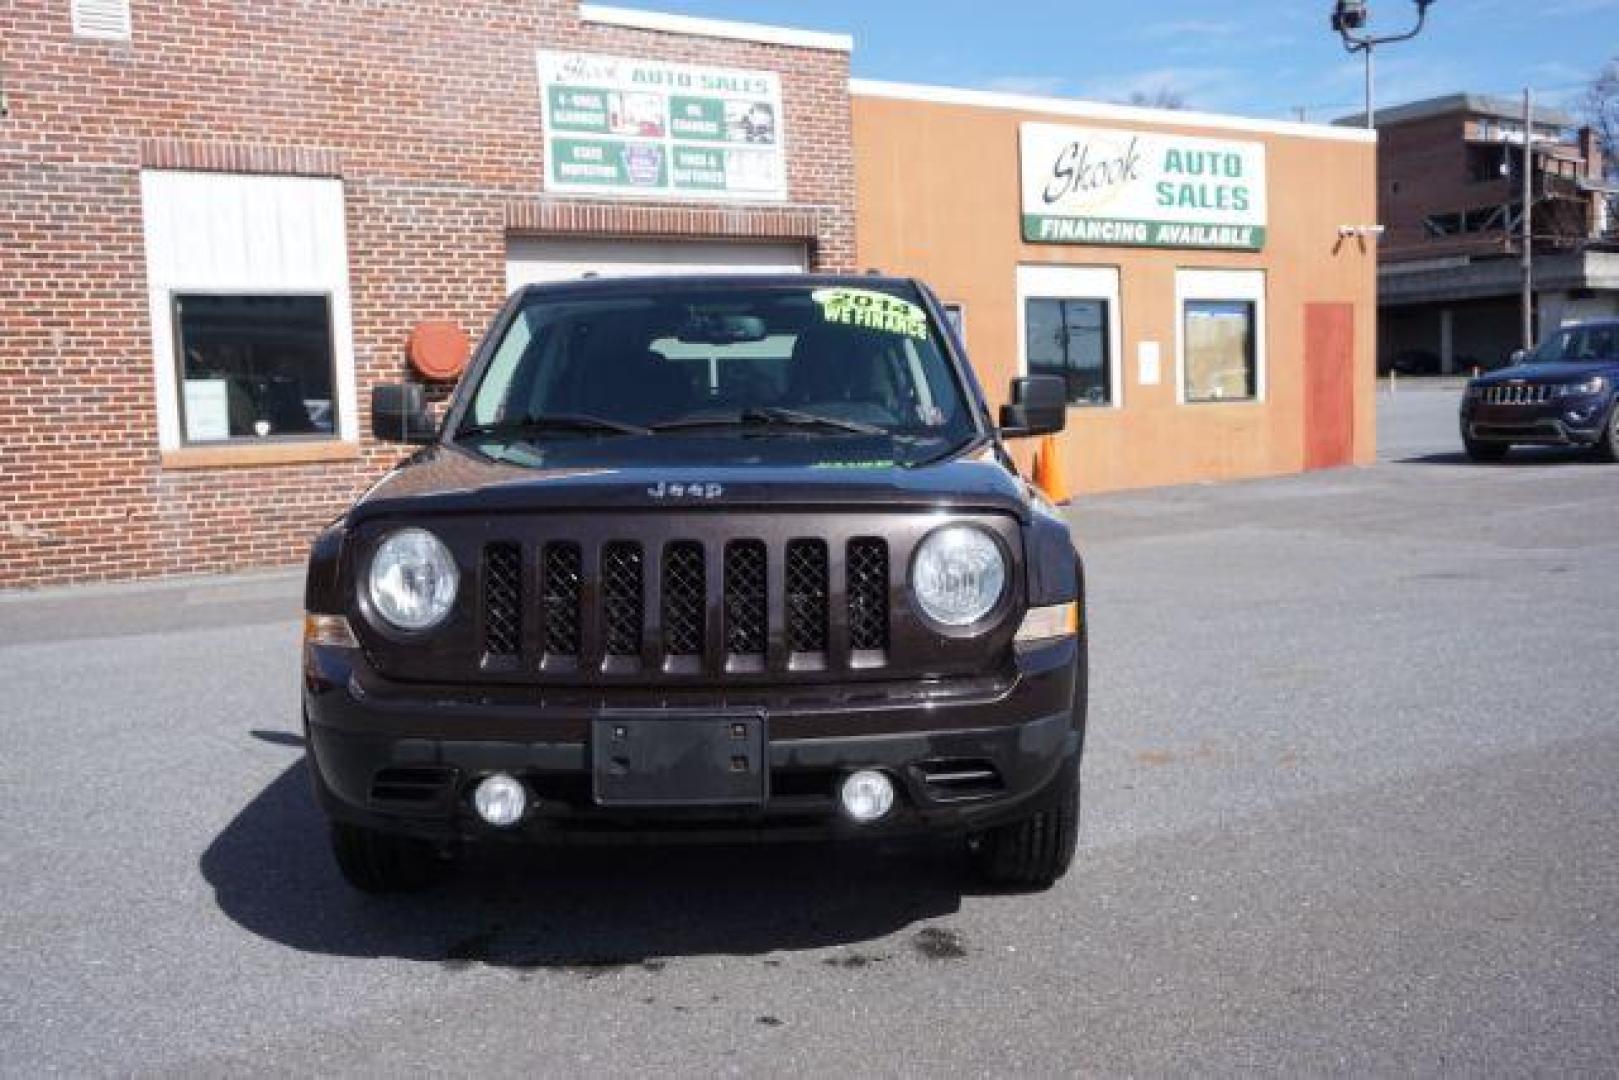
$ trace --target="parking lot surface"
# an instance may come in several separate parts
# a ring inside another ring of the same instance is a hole
[[[481,858],[456,881],[419,897],[379,900],[347,891],[329,861],[297,737],[298,577],[286,574],[0,597],[0,1029],[6,1073],[304,1072],[541,1074],[978,1073],[1609,1072],[1619,1060],[1619,784],[1619,469],[1560,453],[1526,453],[1501,466],[1469,466],[1456,452],[1454,391],[1406,391],[1381,401],[1384,458],[1374,469],[1082,499],[1072,513],[1089,564],[1094,690],[1080,855],[1073,874],[1047,894],[994,896],[973,888],[952,852],[924,849],[648,849]]]

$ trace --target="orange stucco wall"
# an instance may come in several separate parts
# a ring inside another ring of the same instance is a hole
[[[1367,464],[1375,458],[1375,241],[1340,240],[1339,227],[1375,223],[1375,145],[1301,135],[1080,118],[974,105],[856,95],[853,102],[859,264],[926,279],[944,300],[965,304],[968,347],[987,391],[998,403],[1018,368],[1017,268],[1020,264],[1118,267],[1120,278],[1122,407],[1072,409],[1061,441],[1069,482],[1080,492],[1279,474],[1302,470],[1305,462],[1305,304],[1348,303],[1354,308],[1354,461]],[[1078,126],[1157,130],[1266,144],[1269,209],[1267,241],[1261,253],[1025,244],[1020,231],[1019,126],[1025,119]],[[1176,272],[1178,268],[1266,270],[1266,394],[1263,402],[1179,405],[1176,384]],[[1156,387],[1138,383],[1137,345],[1144,340],[1160,343],[1163,376]],[[1026,464],[1032,447],[1018,452]]]

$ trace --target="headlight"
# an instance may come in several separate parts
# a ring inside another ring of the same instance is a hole
[[[943,527],[930,534],[919,547],[912,563],[911,587],[922,612],[932,620],[946,627],[957,628],[969,626],[988,616],[1000,602],[1006,586],[1007,568],[1000,546],[988,533],[976,527],[957,525]]]
[[[449,612],[457,594],[459,573],[451,553],[437,537],[422,528],[407,528],[391,534],[377,549],[372,559],[368,580],[368,593],[372,608],[388,623],[402,630],[415,631],[428,629],[442,621]]]
[[[1603,377],[1597,376],[1578,383],[1559,385],[1556,390],[1556,396],[1563,397],[1593,395],[1602,393],[1606,388],[1606,383]]]
[[[1470,383],[1465,387],[1465,398],[1476,400],[1481,397],[1483,392],[1483,386]]]

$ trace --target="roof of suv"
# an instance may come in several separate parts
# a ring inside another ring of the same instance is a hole
[[[712,274],[682,275],[671,274],[619,277],[585,277],[568,281],[524,286],[521,294],[547,296],[576,294],[653,292],[680,289],[722,290],[736,288],[844,287],[849,288],[874,288],[918,287],[915,279],[878,274],[810,274],[774,273],[770,274],[716,273]]]

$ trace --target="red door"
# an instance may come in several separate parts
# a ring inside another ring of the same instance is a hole
[[[1347,303],[1310,303],[1305,305],[1305,370],[1304,461],[1306,469],[1325,469],[1350,464],[1353,459],[1354,407],[1354,306]]]

